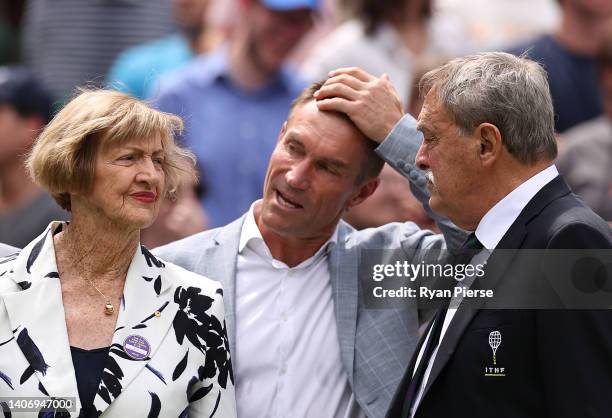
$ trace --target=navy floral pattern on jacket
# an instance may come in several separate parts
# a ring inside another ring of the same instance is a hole
[[[115,333],[94,403],[99,417],[236,417],[234,381],[224,318],[223,293],[218,283],[157,258],[140,245],[128,270]],[[58,399],[74,398],[77,403],[74,413],[64,411],[54,416],[78,417],[81,408],[71,355],[62,302],[61,286],[53,246],[53,235],[65,227],[65,223],[53,222],[44,233],[17,254],[0,259],[0,397],[46,397]],[[135,340],[145,341],[143,350],[125,344]],[[0,405],[2,411],[7,411],[7,405]]]

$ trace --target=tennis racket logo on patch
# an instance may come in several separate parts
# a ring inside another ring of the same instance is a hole
[[[489,344],[493,352],[493,365],[497,365],[496,358],[496,354],[497,350],[501,344],[502,339],[501,338],[501,333],[498,331],[492,331],[489,335]]]
[[[502,341],[502,337],[499,331],[496,330],[489,333],[488,342],[492,352],[493,367],[485,367],[485,371],[484,376],[489,377],[505,377],[506,367],[497,367],[497,356],[496,358],[497,351],[501,345]]]

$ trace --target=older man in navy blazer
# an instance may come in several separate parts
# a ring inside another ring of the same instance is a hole
[[[529,250],[542,249],[568,257],[588,249],[603,249],[607,255],[612,247],[612,238],[608,225],[573,194],[555,168],[556,147],[553,110],[545,71],[535,62],[503,53],[484,53],[456,59],[426,74],[420,81],[425,100],[417,126],[425,136],[416,160],[420,168],[428,171],[431,209],[447,215],[458,226],[474,232],[469,239],[470,247],[479,250],[470,262],[485,265],[483,279],[464,284],[476,290],[491,289],[501,298],[513,295],[510,305],[502,299],[475,305],[459,299],[448,308],[440,309],[420,342],[391,405],[388,418],[487,418],[491,417],[526,418],[612,417],[612,312],[606,304],[589,305],[590,310],[550,309],[565,306],[572,300],[562,299],[565,304],[549,304],[545,296],[565,295],[546,291],[566,282],[570,275],[560,272],[539,285],[536,281],[550,272],[550,268],[532,275],[536,266]],[[575,278],[582,281],[588,278],[585,270]],[[498,309],[527,306],[531,309]],[[526,275],[534,280],[520,281]]]
[[[352,74],[360,79],[366,94],[356,104],[360,112],[352,112],[354,120],[339,112],[321,109],[332,103],[317,99],[322,82],[311,86],[297,99],[283,128],[269,164],[262,200],[254,203],[247,214],[225,227],[199,234],[158,249],[157,254],[184,267],[222,281],[225,293],[226,318],[236,377],[238,410],[241,417],[281,416],[300,417],[383,417],[416,344],[419,322],[416,303],[413,299],[398,309],[366,309],[358,277],[359,259],[363,250],[392,248],[401,251],[406,259],[417,261],[417,251],[424,248],[441,249],[446,245],[443,237],[420,229],[413,223],[387,225],[380,228],[357,231],[340,219],[343,213],[367,198],[376,188],[383,158],[412,182],[414,193],[425,203],[428,198],[423,173],[414,166],[415,153],[422,139],[410,115],[404,116],[405,124],[392,129],[403,115],[400,101],[389,81],[354,69]],[[459,247],[466,235],[441,217],[436,217],[450,247]]]

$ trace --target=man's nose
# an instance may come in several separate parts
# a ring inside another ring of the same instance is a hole
[[[429,169],[428,158],[424,143],[422,143],[419,148],[416,155],[415,162],[419,169],[424,170],[425,170]]]
[[[308,188],[310,183],[310,172],[309,165],[307,161],[300,161],[293,164],[290,170],[285,175],[287,184],[291,187],[295,189],[304,190]]]

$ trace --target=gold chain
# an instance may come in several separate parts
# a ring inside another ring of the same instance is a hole
[[[114,312],[114,307],[112,303],[111,304],[111,299],[109,298],[101,292],[92,280],[88,278],[85,278],[90,284],[106,301],[104,312],[107,315],[112,315]]]

